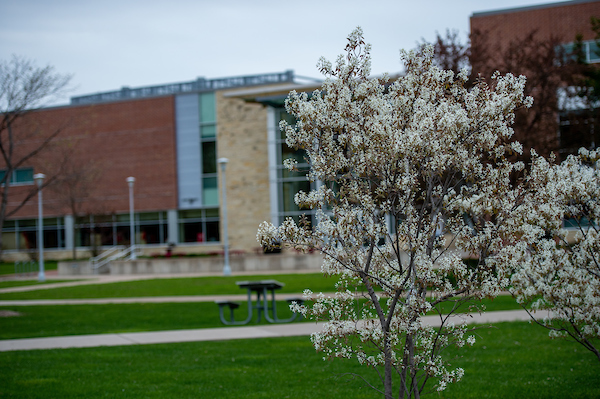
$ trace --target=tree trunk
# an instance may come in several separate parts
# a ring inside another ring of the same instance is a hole
[[[384,371],[384,389],[385,399],[393,399],[392,388],[392,370],[393,366],[392,363],[391,348],[390,339],[387,333],[384,342],[385,353],[384,354],[385,358]]]
[[[418,396],[418,390],[415,390],[416,381],[414,373],[414,343],[413,334],[408,334],[406,340],[404,350],[405,356],[404,354],[403,362],[401,380],[401,384],[399,396],[400,399],[405,398],[411,398],[414,390]]]

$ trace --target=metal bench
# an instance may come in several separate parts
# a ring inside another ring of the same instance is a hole
[[[234,317],[234,310],[238,308],[239,308],[240,304],[236,302],[225,300],[218,300],[214,302],[219,306],[219,312],[220,318],[223,323],[227,325],[235,324]],[[222,310],[226,307],[228,307],[230,311],[229,320],[229,321],[226,320],[224,316],[224,310]]]

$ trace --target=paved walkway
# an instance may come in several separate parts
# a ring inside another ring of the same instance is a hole
[[[199,329],[113,334],[98,334],[20,339],[0,340],[0,352],[11,351],[45,349],[78,348],[169,343],[274,337],[307,336],[322,329],[323,323],[306,323],[299,323]],[[209,296],[182,296],[127,298],[77,299],[53,300],[8,300],[0,301],[0,306],[64,305],[75,304],[145,303],[182,302],[205,302],[220,299],[238,300],[243,301],[248,297],[243,295]],[[130,275],[116,276],[112,275],[86,276],[76,276],[83,280],[60,283],[49,283],[54,279],[64,279],[64,277],[55,275],[47,276],[49,284],[6,288],[0,289],[0,293],[5,292],[20,292],[61,287],[148,279],[192,277],[207,276],[198,274],[190,275]],[[530,321],[529,315],[523,310],[511,310],[472,315],[466,322],[481,324],[510,321]],[[422,319],[424,324],[435,326],[440,324],[439,316],[427,316]],[[277,300],[285,300],[295,294],[277,294]],[[458,325],[462,320],[457,316],[454,321]],[[260,274],[255,271],[248,274]],[[241,276],[247,273],[236,273]]]
[[[9,351],[44,349],[83,348],[106,346],[115,346],[170,343],[260,338],[274,337],[307,336],[322,329],[324,323],[290,323],[284,324],[236,327],[148,332],[113,334],[101,334],[4,340],[0,340],[0,352]],[[481,315],[475,314],[466,321],[471,324],[482,324],[509,321],[524,321],[529,320],[528,314],[522,310],[488,312]],[[422,319],[424,324],[436,326],[441,322],[438,316],[427,316]],[[461,322],[461,318],[456,317],[455,324]]]

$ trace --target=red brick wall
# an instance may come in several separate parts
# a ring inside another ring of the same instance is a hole
[[[576,34],[581,32],[584,40],[594,39],[595,35],[591,28],[590,16],[600,17],[600,1],[591,2],[554,5],[550,4],[527,10],[514,9],[481,16],[474,15],[470,19],[471,32],[489,32],[488,39],[490,45],[502,48],[512,40],[523,37],[530,33],[533,29],[537,29],[537,38],[542,39],[548,38],[552,35],[559,37],[565,43],[573,42]]]
[[[46,134],[61,126],[61,134],[41,155],[24,166],[34,166],[36,172],[42,172],[50,176],[59,172],[61,164],[73,169],[89,169],[89,174],[97,176],[90,185],[94,188],[87,191],[85,200],[81,207],[82,212],[104,214],[129,212],[127,176],[134,176],[136,180],[134,193],[136,211],[177,209],[177,190],[174,97],[165,97],[101,104],[46,109],[29,114],[24,124],[16,129],[21,133],[34,130],[32,126]],[[44,214],[58,216],[70,213],[61,194],[61,187],[44,189]],[[37,213],[37,196],[13,217],[35,217]],[[11,188],[12,197],[10,202],[14,205],[32,186]],[[32,138],[21,144],[22,148],[33,148],[39,138]]]

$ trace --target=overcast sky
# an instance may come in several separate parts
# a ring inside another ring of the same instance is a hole
[[[469,30],[469,17],[476,12],[556,2],[551,0],[343,0],[339,1],[317,0],[288,1],[284,0],[100,0],[0,0],[0,59],[5,60],[16,54],[35,60],[38,65],[53,65],[57,72],[74,74],[72,96],[119,89],[123,86],[136,87],[194,80],[198,77],[214,78],[295,70],[295,74],[319,78],[315,65],[321,55],[333,61],[344,49],[346,37],[356,26],[362,26],[367,42],[372,44],[372,74],[400,72],[399,48],[412,49],[423,38],[432,42],[437,31],[443,33],[447,29],[457,29],[465,41]],[[60,103],[69,102],[66,96]]]

